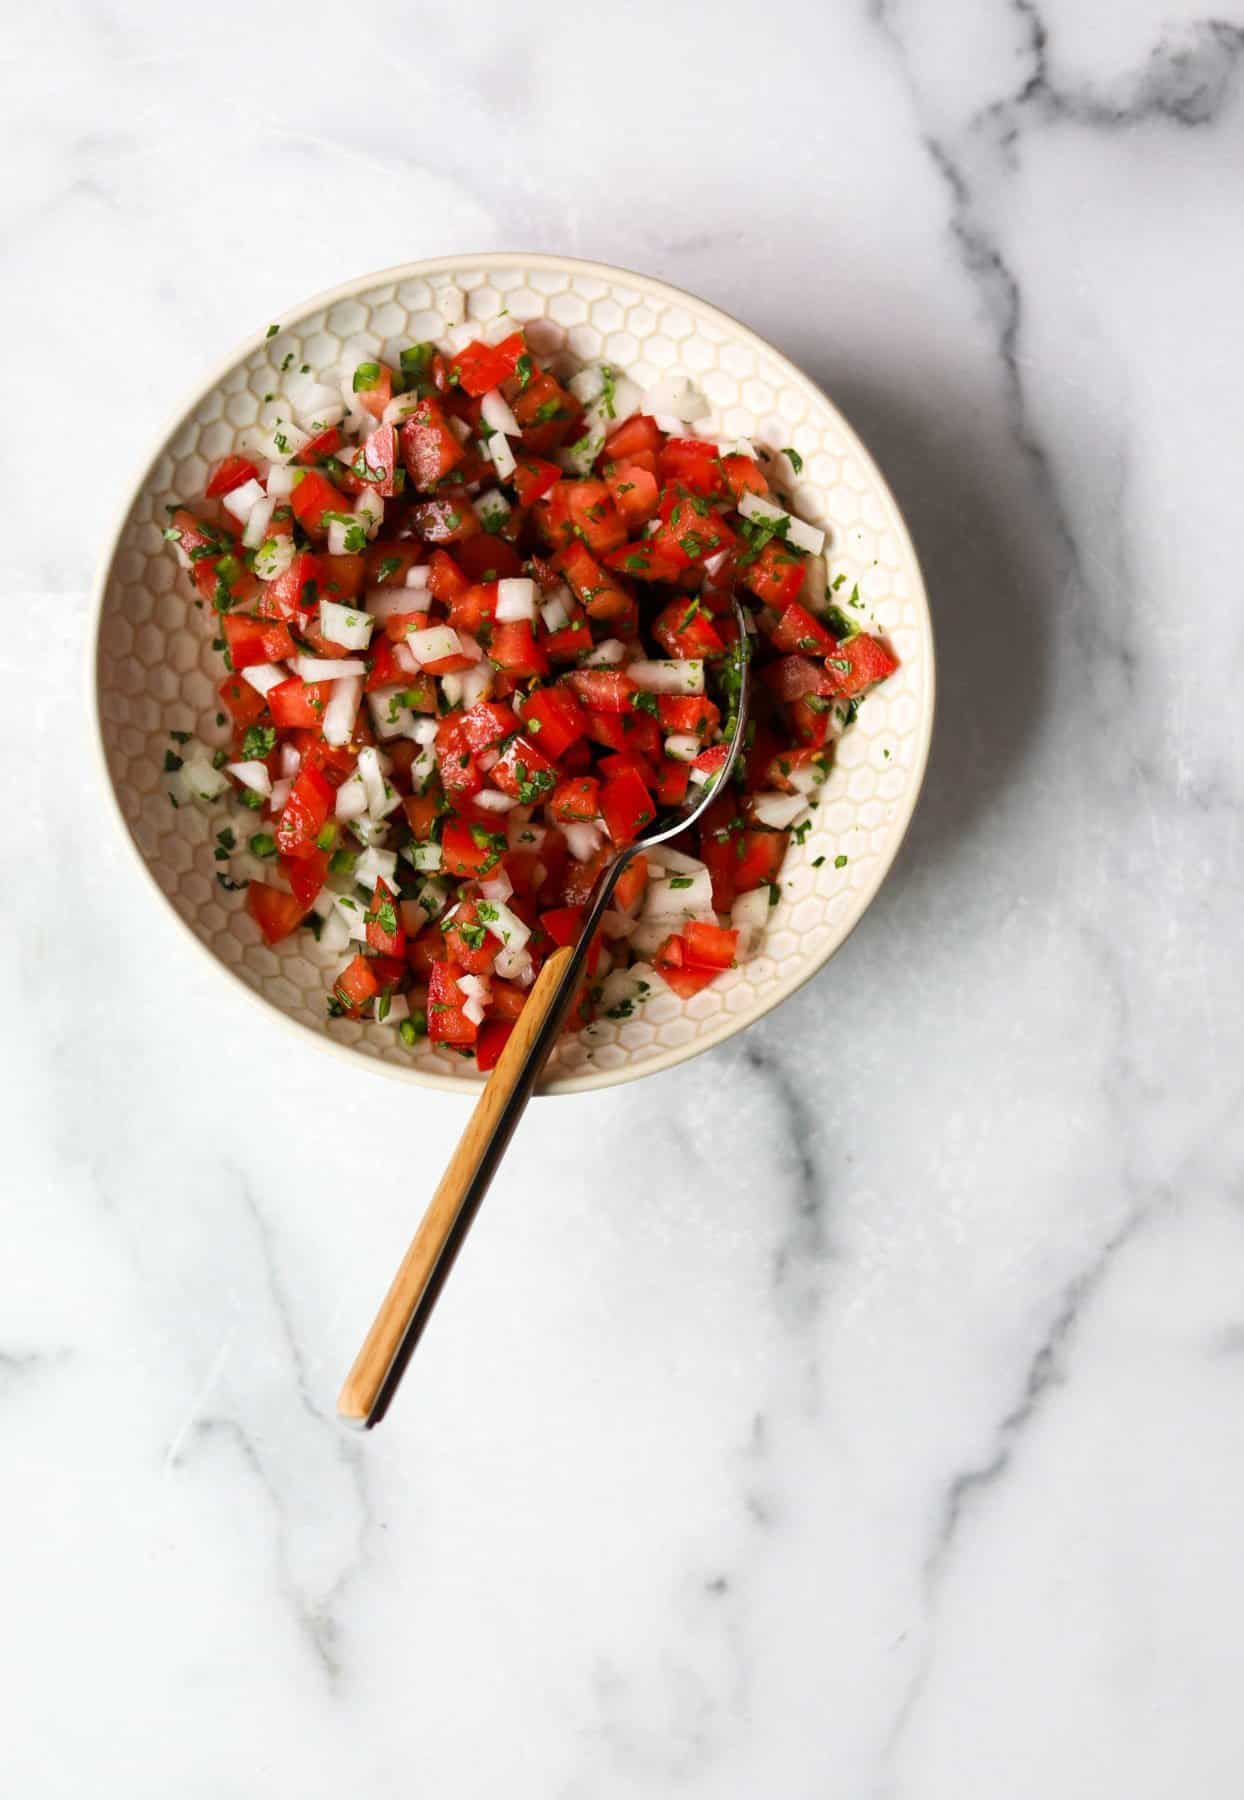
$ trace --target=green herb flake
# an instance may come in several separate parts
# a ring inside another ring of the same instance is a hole
[[[782,452],[787,458],[796,476],[802,473],[803,465],[803,456],[796,450],[789,446],[784,448]]]

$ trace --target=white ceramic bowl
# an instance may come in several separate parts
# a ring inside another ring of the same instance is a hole
[[[171,807],[161,766],[171,730],[193,730],[210,743],[226,737],[213,725],[222,664],[210,647],[215,615],[194,608],[192,590],[161,538],[166,505],[201,495],[208,467],[256,417],[263,395],[280,388],[282,360],[328,373],[344,365],[356,346],[395,362],[400,346],[444,332],[435,297],[448,284],[466,291],[468,318],[487,319],[505,307],[528,328],[536,353],[564,349],[582,360],[603,356],[646,386],[672,371],[687,373],[711,402],[723,433],[800,451],[804,469],[793,498],[802,516],[827,529],[829,570],[856,584],[902,660],[900,671],[864,701],[857,721],[845,736],[806,841],[790,851],[762,952],[685,1003],[663,990],[627,1021],[602,1021],[559,1049],[545,1092],[570,1094],[662,1070],[724,1040],[766,1013],[818,970],[859,921],[893,861],[914,808],[925,768],[934,711],[934,655],[926,595],[908,532],[882,476],[850,427],[809,379],[759,337],[706,303],[650,278],[603,265],[549,256],[496,253],[415,263],[361,278],[286,312],[278,335],[246,342],[187,406],[138,479],[102,563],[95,592],[97,722],[105,769],[123,826],[153,882],[200,945],[250,993],[342,1054],[369,1058],[388,1073],[456,1092],[470,1092],[481,1078],[461,1058],[428,1045],[409,1051],[389,1026],[327,1019],[328,970],[342,959],[323,955],[306,932],[269,949],[243,909],[244,894],[221,889],[212,852],[220,820],[196,806]]]

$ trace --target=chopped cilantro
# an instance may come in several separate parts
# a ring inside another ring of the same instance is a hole
[[[782,452],[787,458],[797,476],[803,471],[803,457],[798,451],[791,447],[785,447]]]
[[[848,865],[848,857],[844,854],[838,854],[834,860],[834,868],[840,869]]]
[[[280,332],[280,325],[275,323],[268,326],[266,333],[266,339],[269,340]]]
[[[823,854],[812,860],[811,867],[818,870],[824,864],[826,859]]]
[[[242,755],[244,760],[263,760],[274,751],[276,740],[275,727],[254,725],[247,728],[243,738]]]
[[[183,759],[171,750],[165,750],[163,768],[166,773],[174,773],[183,766]]]
[[[669,884],[671,891],[684,890],[693,887],[693,878],[688,876],[675,876],[670,878]]]

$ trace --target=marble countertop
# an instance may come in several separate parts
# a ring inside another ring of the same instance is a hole
[[[0,1273],[6,1701],[0,1791],[16,1800],[489,1797],[523,1800],[966,1800],[1225,1800],[1240,1793],[1244,1476],[1244,1212],[1241,1208],[1241,544],[1240,172],[1244,164],[1244,6],[1227,0],[1211,22],[1180,0],[791,4],[734,17],[640,0],[626,11],[428,4],[361,20],[312,0],[291,12],[222,3],[190,22],[152,3],[53,0],[8,19],[0,65],[6,379],[2,780],[15,869],[1,891],[6,1242]],[[533,1109],[388,1424],[364,1439],[335,1426],[334,1390],[466,1106],[338,1066],[255,1016],[182,942],[117,843],[85,760],[85,596],[105,526],[162,422],[236,340],[299,298],[358,272],[448,249],[559,249],[652,271],[740,314],[820,379],[873,448],[905,508],[924,562],[939,631],[941,710],[927,790],[901,859],[866,921],[821,977],[743,1038],[657,1080]],[[400,1179],[362,1175],[367,1144],[402,1145]]]

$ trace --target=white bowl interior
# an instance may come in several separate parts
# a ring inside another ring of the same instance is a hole
[[[444,333],[436,290],[448,284],[466,291],[468,317],[486,320],[505,308],[526,326],[536,353],[566,352],[582,360],[604,356],[645,386],[672,372],[686,372],[708,398],[722,433],[799,451],[804,463],[794,498],[799,513],[827,530],[829,574],[844,576],[843,597],[855,586],[901,658],[901,670],[868,698],[844,738],[806,840],[791,848],[761,953],[686,1002],[661,990],[629,1020],[602,1020],[560,1048],[546,1092],[570,1092],[652,1073],[714,1044],[756,1019],[818,969],[861,917],[895,855],[918,796],[932,727],[934,674],[930,621],[919,567],[894,500],[863,445],[821,392],[765,342],[711,307],[664,284],[608,267],[547,257],[497,254],[419,264],[362,279],[287,314],[279,334],[247,346],[200,394],[162,444],[131,498],[100,576],[97,675],[99,723],[108,775],[127,830],[151,876],[197,941],[256,995],[330,1043],[424,1082],[467,1092],[480,1081],[472,1063],[428,1044],[408,1050],[390,1027],[327,1018],[328,974],[343,958],[324,954],[305,932],[269,949],[244,910],[244,895],[220,888],[212,848],[225,815],[168,801],[162,763],[171,730],[194,731],[208,743],[224,742],[228,732],[214,724],[222,661],[210,646],[217,625],[210,609],[196,610],[192,588],[161,538],[167,506],[201,495],[209,466],[256,417],[264,395],[281,390],[283,360],[328,374],[373,353],[395,362],[401,346]]]

